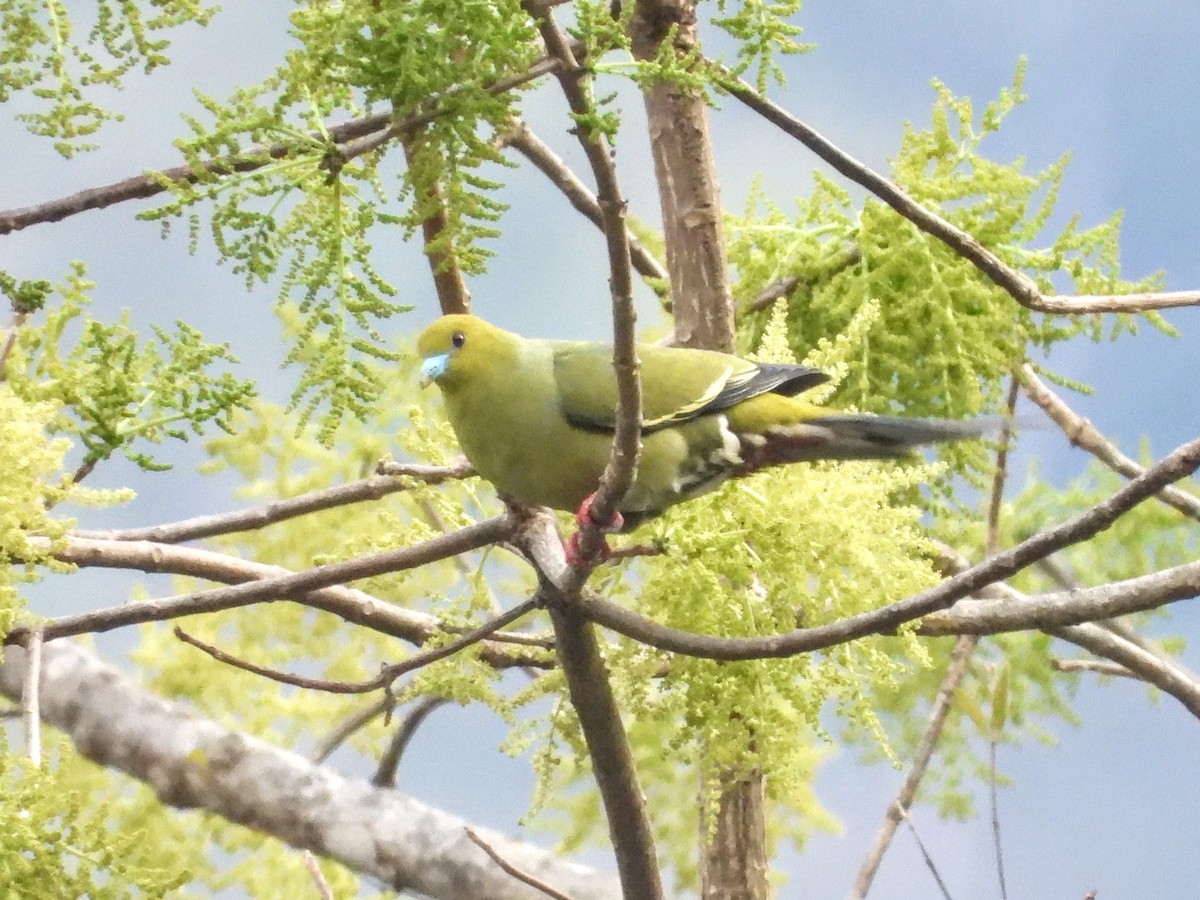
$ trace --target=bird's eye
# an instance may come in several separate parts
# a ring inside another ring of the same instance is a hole
[[[460,348],[465,344],[466,336],[463,332],[453,332],[451,339],[451,343],[454,348]]]

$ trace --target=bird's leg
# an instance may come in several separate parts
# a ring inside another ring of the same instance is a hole
[[[598,521],[593,513],[592,508],[595,498],[595,492],[584,499],[577,512],[576,519],[578,528],[595,527],[602,533],[611,533],[619,531],[624,526],[624,520],[620,512],[615,512],[611,520],[607,522]],[[580,549],[580,531],[576,531],[570,537],[564,546],[567,562],[574,569],[584,568],[586,561]],[[611,551],[606,541],[602,540],[598,558],[602,561],[609,558]]]

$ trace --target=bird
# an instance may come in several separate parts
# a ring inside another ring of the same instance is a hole
[[[590,506],[610,456],[616,422],[617,390],[611,343],[531,339],[503,330],[474,315],[450,314],[433,321],[417,339],[421,386],[438,385],[448,418],[469,463],[502,494],[526,504],[576,512],[579,525],[590,522],[606,532],[629,530],[678,504],[712,490],[728,479],[770,466],[804,461],[897,458],[925,444],[978,437],[996,427],[992,419],[950,420],[835,412],[805,401],[796,396],[829,380],[827,373],[805,365],[759,363],[714,350],[638,345],[642,394],[641,449],[635,477],[611,522],[596,521]],[[566,547],[570,564],[581,566],[576,533]]]

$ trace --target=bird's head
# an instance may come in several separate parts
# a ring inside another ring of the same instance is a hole
[[[472,315],[453,314],[444,316],[433,323],[418,337],[417,348],[421,357],[420,382],[423,387],[435,382],[444,389],[453,387],[477,372],[501,362],[506,355],[503,351],[515,340],[513,336]]]

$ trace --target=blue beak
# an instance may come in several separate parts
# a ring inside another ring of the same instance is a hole
[[[450,357],[449,353],[443,353],[425,358],[421,366],[419,382],[422,388],[426,387],[440,378],[445,374],[448,368]]]

